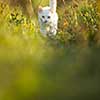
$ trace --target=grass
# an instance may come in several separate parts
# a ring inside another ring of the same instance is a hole
[[[57,36],[53,38],[45,38],[41,36],[41,33],[39,33],[39,27],[37,23],[37,19],[31,19],[26,17],[22,12],[19,7],[12,9],[7,4],[0,3],[0,37],[0,100],[67,100],[65,99],[72,100],[80,100],[84,99],[88,100],[90,99],[95,100],[100,97],[99,95],[100,89],[99,85],[100,81],[99,77],[100,75],[100,66],[99,62],[100,56],[100,40],[99,36],[100,29],[99,31],[100,26],[99,17],[98,13],[94,7],[94,4],[91,5],[82,1],[74,9],[72,5],[67,6],[65,10],[62,10],[62,7],[58,8],[59,18],[59,28]],[[85,12],[86,16],[83,16]],[[93,35],[92,37],[91,39],[91,35]],[[96,27],[93,26],[96,25]]]

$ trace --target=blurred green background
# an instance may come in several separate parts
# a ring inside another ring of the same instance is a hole
[[[59,0],[58,3],[57,11],[59,15],[59,27],[57,35],[54,37],[50,37],[44,38],[39,31],[39,27],[37,19],[37,11],[39,4],[44,6],[48,4],[49,0],[24,0],[26,1],[20,0],[1,0],[0,3],[0,100],[99,100],[100,98],[100,17],[99,8],[98,3],[99,5],[99,0],[95,1],[91,0],[81,0],[83,1],[75,0]]]

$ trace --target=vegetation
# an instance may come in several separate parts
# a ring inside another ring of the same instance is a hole
[[[59,0],[58,5],[57,11],[59,15],[59,27],[57,35],[54,37],[50,37],[44,38],[39,31],[38,21],[36,16],[37,8],[39,4],[44,5],[48,3],[48,0],[42,2],[33,0],[34,15],[30,17],[26,16],[21,9],[20,6],[13,7],[6,3],[0,1],[0,100],[96,100],[100,98],[99,94],[100,90],[100,65],[99,61],[100,57],[100,15],[99,10],[97,5],[97,1],[93,3],[93,0],[73,0],[69,1]]]
[[[62,36],[61,36],[65,42],[66,44],[66,40],[73,41],[77,43],[82,42],[81,45],[85,43],[97,42],[99,40],[95,39],[95,38],[98,33],[99,35],[100,25],[100,19],[99,15],[95,6],[96,6],[96,4],[89,1],[88,3],[86,0],[81,1],[77,2],[70,4],[72,5],[65,6],[67,7],[63,9],[65,9],[63,13],[61,15],[59,24],[59,28],[61,28],[60,32],[61,30],[64,34],[63,38]],[[63,11],[62,9],[64,8],[60,9]],[[67,37],[68,39],[65,38]]]

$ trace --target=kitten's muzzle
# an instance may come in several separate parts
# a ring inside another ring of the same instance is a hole
[[[45,20],[44,23],[47,23],[49,21]]]

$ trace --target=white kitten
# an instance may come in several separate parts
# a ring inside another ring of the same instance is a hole
[[[49,6],[45,7],[39,7],[38,14],[39,22],[40,26],[40,30],[43,35],[45,36],[50,35],[48,36],[56,35],[57,29],[58,20],[58,16],[56,12],[57,1],[55,0],[50,0],[50,6],[48,7]]]

